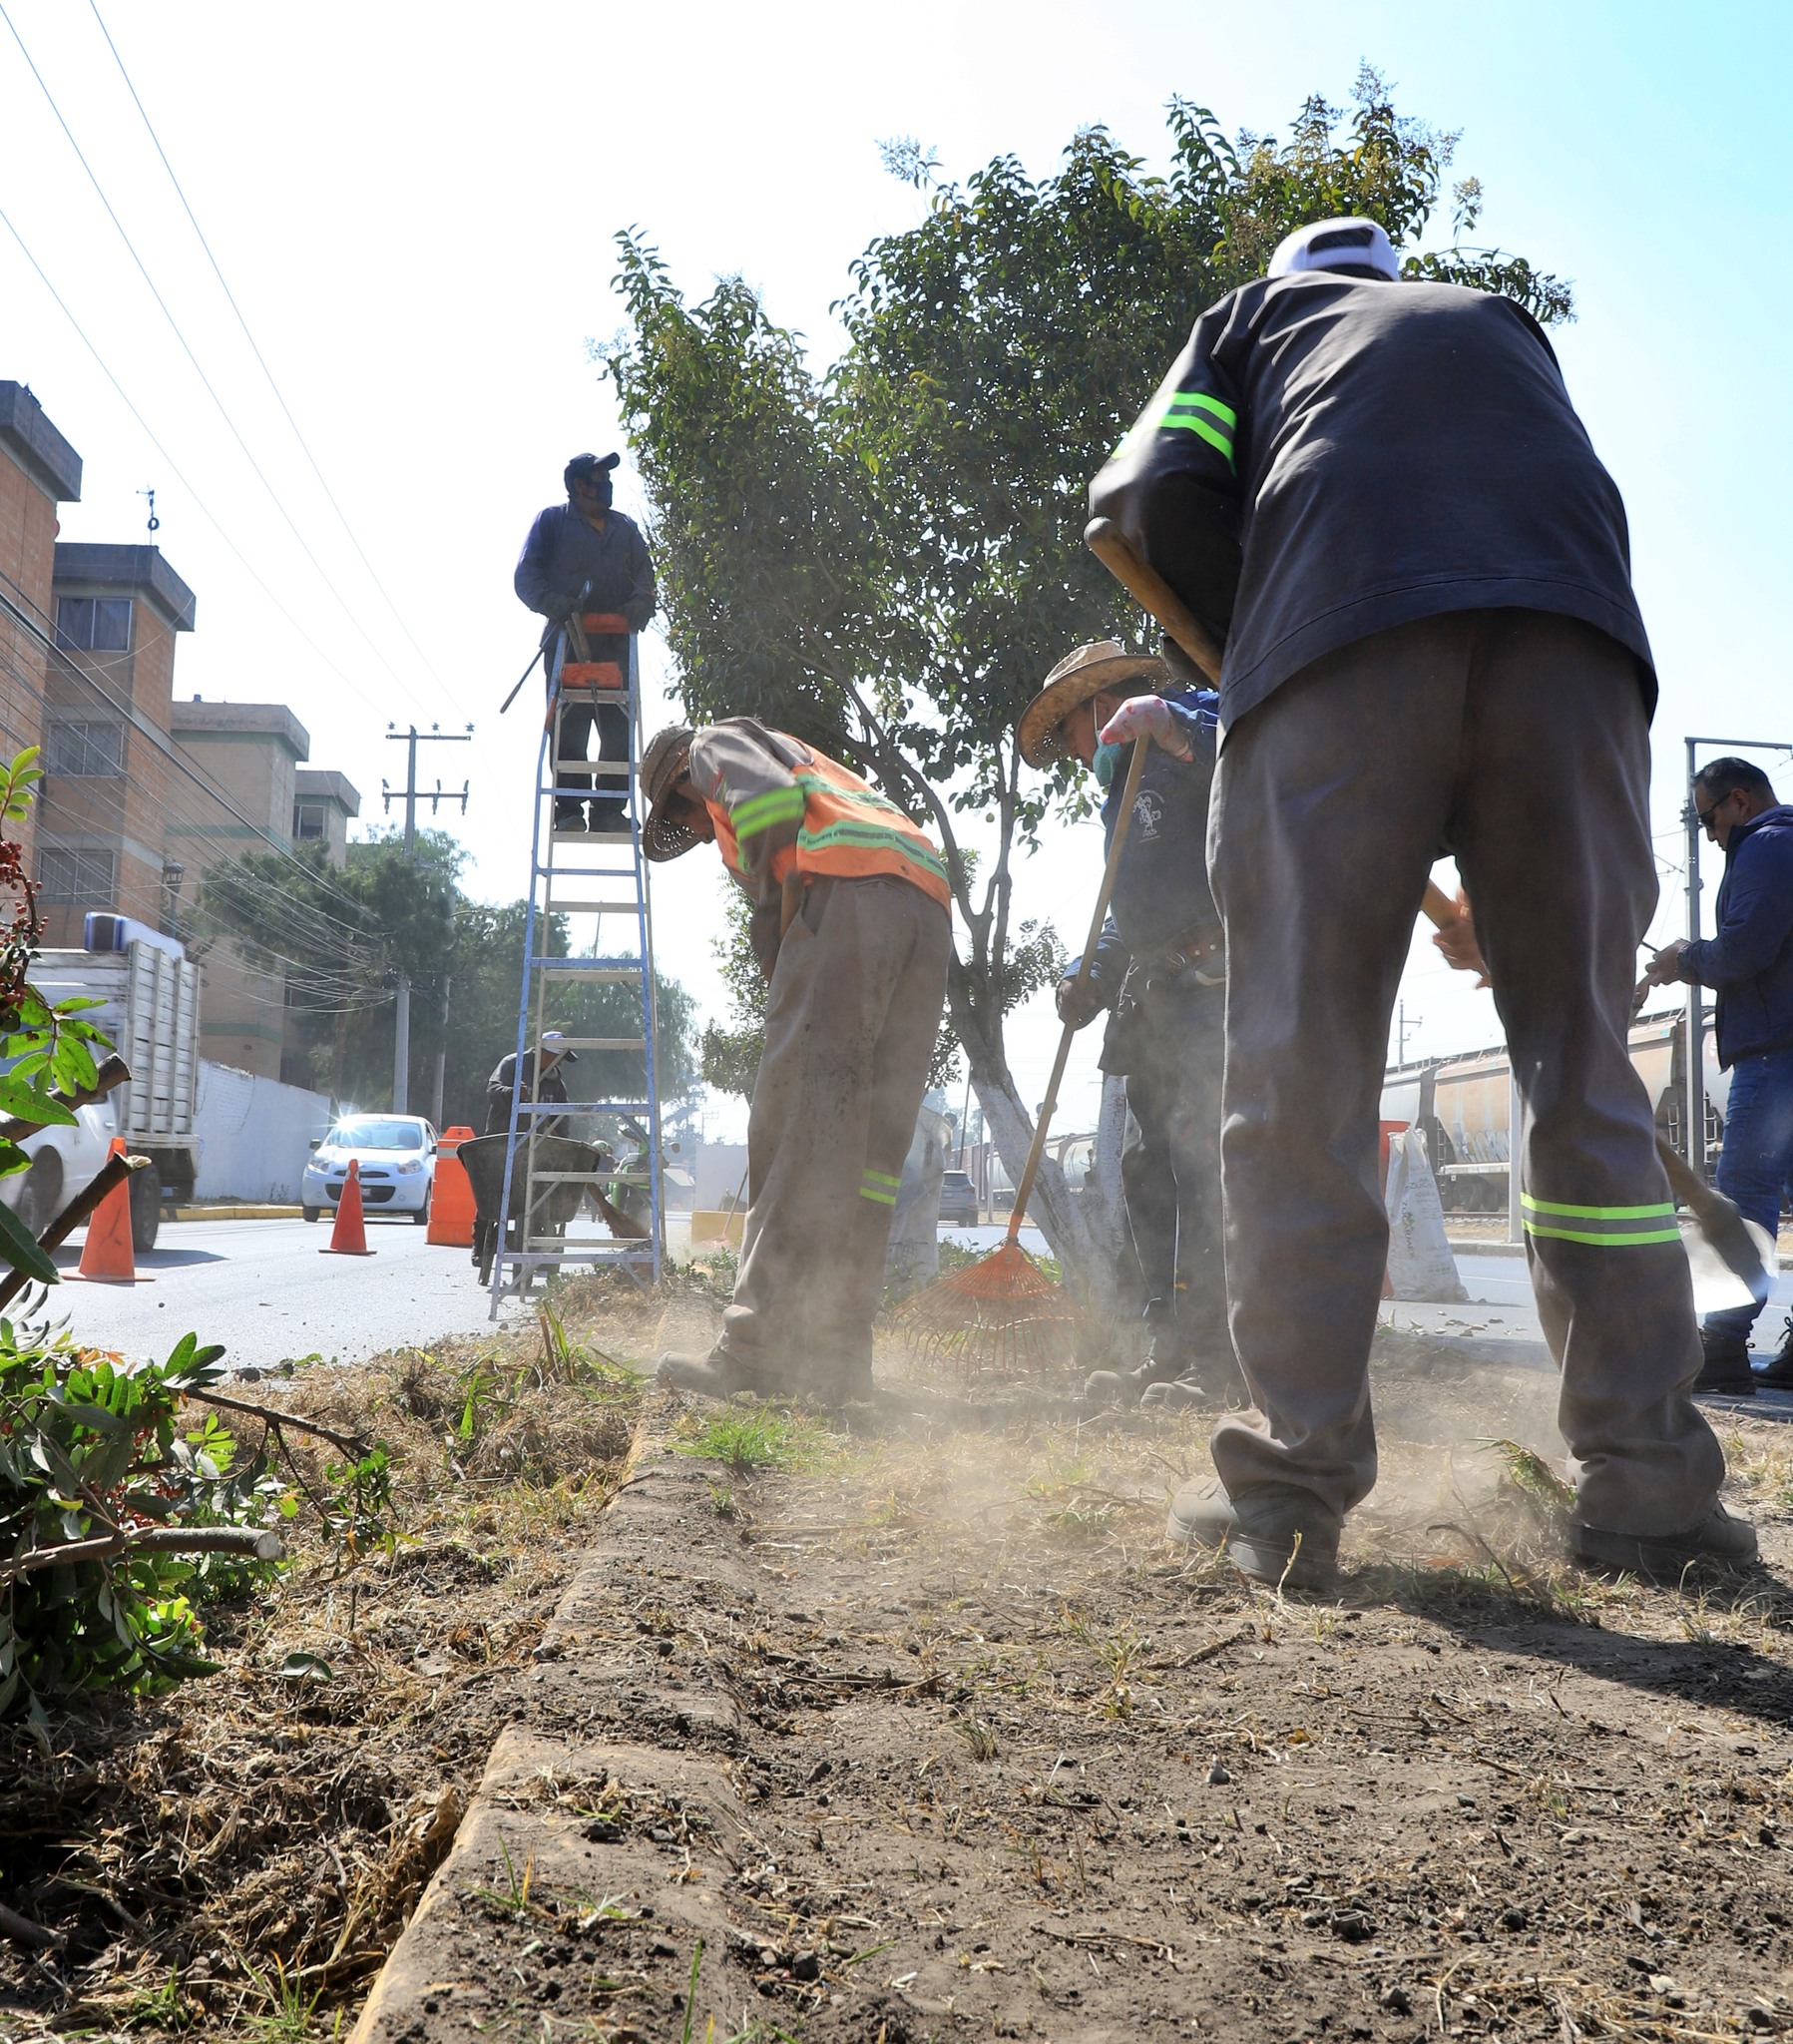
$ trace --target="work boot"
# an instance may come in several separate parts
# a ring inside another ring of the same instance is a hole
[[[553,827],[555,831],[584,833],[586,829],[586,807],[584,802],[557,798],[555,803]]]
[[[1098,1408],[1119,1405],[1129,1408],[1138,1406],[1152,1387],[1161,1385],[1177,1377],[1184,1366],[1184,1358],[1166,1349],[1159,1353],[1158,1344],[1153,1343],[1139,1366],[1129,1370],[1099,1369],[1086,1378],[1084,1400],[1089,1406]]]
[[[1764,1366],[1753,1373],[1758,1386],[1779,1389],[1793,1389],[1793,1313],[1789,1313],[1785,1319],[1782,1344],[1777,1354]]]
[[[590,806],[590,830],[598,834],[629,834],[630,820],[627,803],[620,800],[593,801]]]
[[[1313,1493],[1297,1486],[1274,1483],[1254,1486],[1232,1499],[1217,1477],[1200,1477],[1183,1484],[1172,1499],[1165,1531],[1169,1541],[1222,1550],[1238,1571],[1254,1581],[1297,1589],[1326,1588],[1336,1571],[1340,1524]]]
[[[1619,1534],[1575,1523],[1569,1529],[1570,1552],[1576,1561],[1593,1570],[1628,1573],[1655,1583],[1676,1584],[1690,1568],[1703,1564],[1732,1572],[1746,1569],[1756,1561],[1759,1547],[1752,1523],[1728,1513],[1716,1502],[1707,1516],[1685,1532],[1669,1534]]]
[[[870,1367],[839,1369],[823,1380],[746,1359],[720,1341],[705,1355],[668,1351],[660,1357],[658,1381],[677,1389],[725,1401],[745,1392],[761,1399],[797,1400],[831,1408],[849,1403],[869,1401],[872,1395]]]
[[[1142,1410],[1171,1411],[1202,1407],[1223,1409],[1230,1404],[1241,1408],[1252,1402],[1229,1345],[1222,1359],[1211,1353],[1189,1361],[1176,1377],[1147,1386],[1140,1399]]]
[[[1692,1387],[1694,1392],[1740,1396],[1754,1395],[1757,1385],[1749,1360],[1747,1336],[1732,1328],[1702,1321],[1699,1330],[1704,1360]]]

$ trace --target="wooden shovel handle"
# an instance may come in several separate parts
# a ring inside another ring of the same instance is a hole
[[[1089,981],[1096,949],[1101,936],[1132,814],[1136,793],[1150,741],[1143,737],[1134,742],[1090,929],[1074,985],[1079,990]],[[1017,1242],[1040,1163],[1073,1039],[1078,1031],[1075,1023],[1068,1023],[1063,1029],[1052,1073],[1044,1096],[1022,1178],[1018,1186],[1008,1231],[1009,1244]]]
[[[1212,683],[1219,684],[1224,649],[1155,570],[1139,556],[1118,526],[1106,518],[1096,518],[1086,526],[1085,544]]]

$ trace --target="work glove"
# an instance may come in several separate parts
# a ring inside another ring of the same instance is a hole
[[[1127,699],[1099,734],[1101,744],[1121,744],[1145,737],[1176,760],[1189,761],[1193,750],[1168,705],[1158,696],[1146,695]]]
[[[1060,980],[1056,989],[1056,1006],[1061,1022],[1075,1029],[1082,1029],[1106,1008],[1107,1003],[1102,989],[1094,974],[1080,984],[1075,973],[1069,973]]]

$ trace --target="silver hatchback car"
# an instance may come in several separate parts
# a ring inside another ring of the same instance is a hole
[[[356,1163],[364,1210],[370,1219],[382,1213],[407,1215],[418,1225],[428,1225],[438,1132],[422,1117],[371,1113],[343,1119],[316,1147],[301,1180],[301,1205],[304,1221],[315,1222],[325,1208],[338,1204],[351,1160]]]

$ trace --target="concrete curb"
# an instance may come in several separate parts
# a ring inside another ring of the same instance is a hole
[[[201,1222],[234,1220],[302,1219],[302,1207],[295,1205],[219,1204],[176,1207],[174,1211],[175,1222]]]

